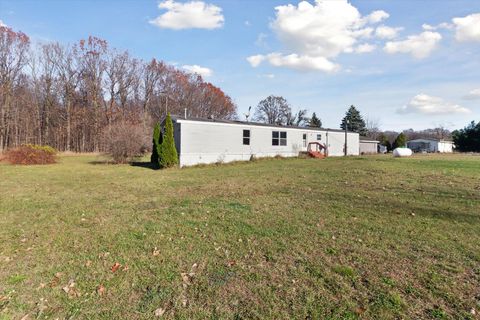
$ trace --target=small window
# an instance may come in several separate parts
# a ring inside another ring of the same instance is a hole
[[[286,146],[287,144],[287,132],[272,131],[272,146]]]
[[[303,147],[306,147],[307,145],[307,134],[303,134]]]
[[[250,130],[243,130],[243,145],[250,145]]]
[[[322,140],[322,135],[321,134],[317,134],[317,140]]]

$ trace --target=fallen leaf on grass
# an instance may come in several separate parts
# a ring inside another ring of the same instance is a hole
[[[103,259],[107,258],[110,254],[109,252],[103,252],[105,253],[101,253],[97,256],[100,258],[104,258]]]
[[[111,267],[111,271],[114,272],[116,272],[121,266],[121,264],[117,262]]]
[[[80,293],[75,287],[76,284],[72,278],[67,285],[62,288],[63,291],[69,295],[69,297],[78,297],[81,295]]]
[[[92,263],[92,261],[91,260],[87,260],[85,264],[85,267],[90,267]]]
[[[50,287],[54,287],[58,285],[60,281],[60,279],[63,274],[59,272],[57,272],[54,276],[54,277],[51,281],[49,285]]]
[[[153,256],[157,256],[161,253],[160,252],[157,248],[158,247],[155,247],[152,254]]]
[[[157,317],[160,317],[164,315],[162,314],[164,314],[166,310],[162,308],[159,308],[154,311],[154,315]]]
[[[106,289],[103,285],[99,285],[97,288],[97,294],[100,296],[104,295],[106,291]]]
[[[231,260],[227,262],[227,266],[230,267],[235,266],[236,265],[236,261],[235,260]]]
[[[191,283],[192,278],[194,274],[192,273],[189,274],[185,273],[181,273],[182,280],[185,285],[190,285]]]

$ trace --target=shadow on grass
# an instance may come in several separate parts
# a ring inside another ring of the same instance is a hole
[[[110,165],[115,164],[114,162],[106,160],[97,160],[93,161],[89,161],[88,164],[97,165]]]
[[[155,170],[159,170],[160,169],[159,166],[155,165],[150,162],[131,162],[130,165],[134,167],[139,167],[147,169]]]
[[[97,160],[93,161],[89,161],[88,163],[92,165],[121,165],[128,164],[133,167],[137,167],[149,169],[153,170],[157,170],[161,169],[157,166],[156,166],[149,162],[135,162],[137,161],[126,163],[116,163],[112,161],[108,160]]]

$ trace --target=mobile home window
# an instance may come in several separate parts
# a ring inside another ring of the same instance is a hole
[[[307,134],[303,134],[303,147],[306,147],[307,145]]]
[[[273,131],[272,134],[272,146],[286,146],[287,144],[287,132],[279,131]]]
[[[243,130],[243,145],[250,145],[250,130]]]
[[[317,140],[321,140],[322,139],[322,135],[321,134],[317,134]]]

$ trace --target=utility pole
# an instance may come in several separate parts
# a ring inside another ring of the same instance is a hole
[[[160,95],[164,95],[165,97],[165,117],[168,113],[168,104],[169,98],[171,98],[167,91],[163,91],[159,92]],[[175,100],[174,98],[173,100]]]
[[[348,122],[349,122],[347,118],[345,120],[345,141],[344,154],[345,158],[348,154],[347,149],[348,151],[347,146],[348,148],[347,142],[348,138],[347,140],[348,132]]]
[[[165,113],[167,116],[168,112],[168,94],[165,95],[166,100],[165,109]]]

